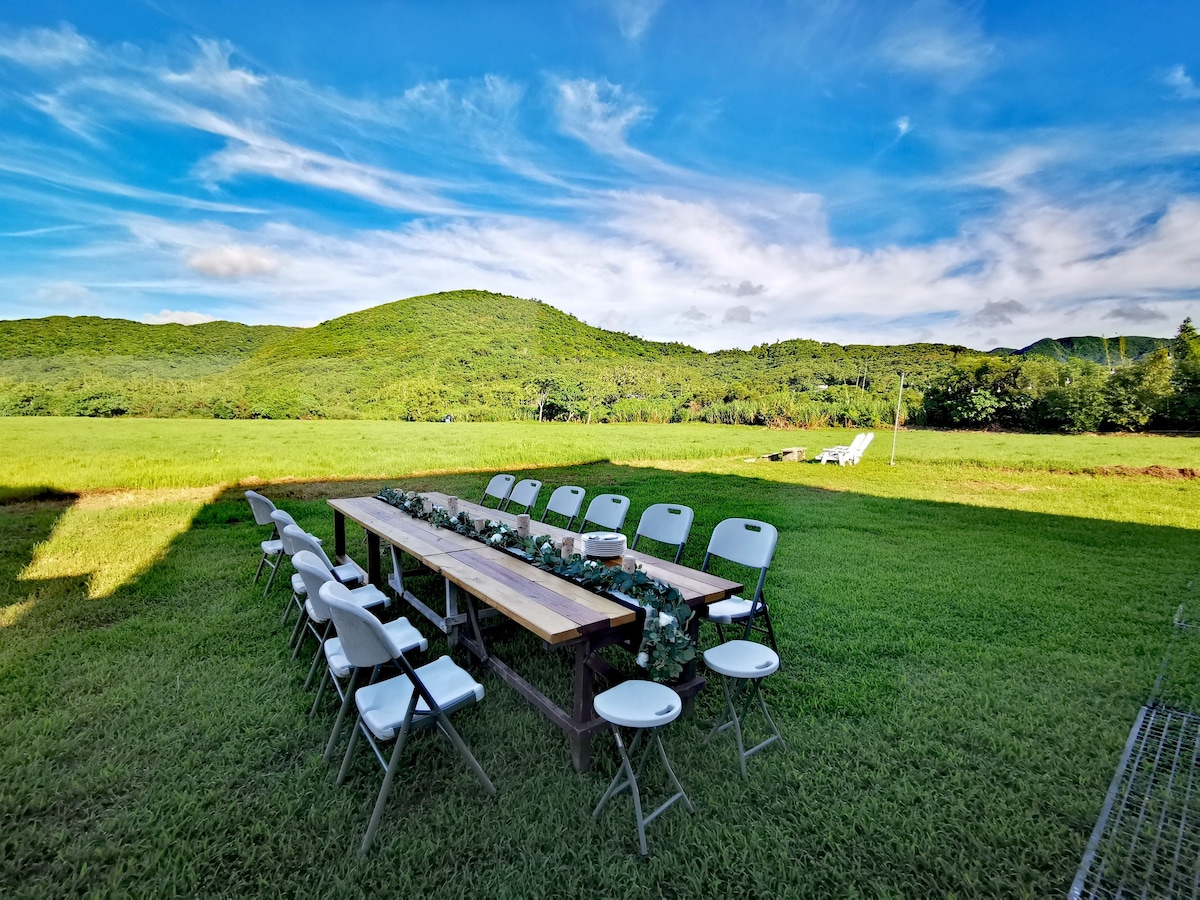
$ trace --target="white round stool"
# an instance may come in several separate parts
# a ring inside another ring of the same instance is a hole
[[[693,807],[671,767],[657,730],[677,719],[683,706],[678,693],[665,685],[643,680],[629,680],[601,693],[594,698],[595,713],[611,724],[622,764],[592,815],[598,817],[605,804],[621,790],[628,788],[632,795],[637,823],[641,855],[648,855],[645,826],[677,801],[682,800],[688,811],[693,812]],[[667,775],[677,792],[647,816],[643,816],[637,777],[641,777],[651,749],[656,745]],[[635,734],[627,752],[620,733],[620,726],[635,729]],[[629,758],[637,753],[640,746],[642,750],[636,774]]]
[[[746,759],[773,743],[783,740],[768,710],[760,690],[761,680],[778,670],[780,663],[779,655],[768,646],[745,640],[733,640],[705,650],[703,656],[708,668],[724,677],[722,681],[727,704],[724,716],[707,736],[706,742],[718,733],[732,727],[735,733],[742,777],[747,778]],[[751,703],[756,697],[771,731],[771,735],[748,751],[744,749],[742,728]],[[738,711],[737,701],[741,701],[741,712]]]

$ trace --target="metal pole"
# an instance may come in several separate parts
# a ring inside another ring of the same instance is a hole
[[[905,373],[902,373],[901,376],[896,409],[891,457],[889,465],[894,466],[895,464],[894,460],[896,443],[898,432],[898,427]]]

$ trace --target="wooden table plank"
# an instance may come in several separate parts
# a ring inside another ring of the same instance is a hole
[[[647,576],[677,588],[689,605],[707,604],[733,596],[743,589],[743,584],[682,565],[663,560],[641,551],[629,551]],[[517,523],[516,515],[483,507],[460,498],[459,507],[473,516],[483,516],[491,520],[500,521],[515,527]],[[581,534],[544,523],[530,522],[530,534],[546,534],[556,541],[561,541],[563,537],[572,537],[578,547]],[[426,492],[421,495],[430,499],[437,505],[445,506],[449,496],[439,492]]]
[[[414,518],[382,501],[374,498],[353,498],[349,499],[332,499],[327,502],[336,511],[405,551],[424,563],[430,563],[433,556],[443,553],[480,547],[478,541],[450,530],[436,528],[427,522]]]
[[[535,586],[520,576],[514,576],[502,563],[507,560],[529,568],[528,564],[509,558],[497,549],[480,547],[479,550],[452,553],[439,560],[441,573],[445,578],[551,644],[560,644],[577,639],[584,634],[584,626],[559,610],[545,605],[544,589],[532,590]],[[584,590],[559,578],[557,597],[571,599]],[[605,618],[596,614],[586,625],[589,630],[609,627]]]

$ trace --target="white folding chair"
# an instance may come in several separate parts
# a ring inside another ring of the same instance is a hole
[[[641,517],[630,549],[636,549],[640,538],[644,537],[677,548],[673,560],[678,563],[687,542],[694,517],[694,511],[686,506],[671,504],[656,504],[647,508]]]
[[[629,508],[630,502],[628,498],[620,495],[612,494],[602,494],[597,496],[590,502],[580,527],[581,532],[586,531],[589,522],[611,532],[621,532]]]
[[[366,739],[385,773],[368,828],[360,849],[362,856],[368,852],[378,829],[408,736],[415,728],[435,726],[450,740],[489,794],[495,794],[495,787],[452,725],[449,713],[483,699],[484,688],[446,655],[415,670],[402,652],[397,652],[380,622],[348,598],[348,589],[331,581],[320,588],[321,597],[328,607],[348,662],[358,673],[392,661],[403,671],[398,677],[347,690],[354,695],[358,719],[349,741],[337,781],[340,785],[347,776],[359,735]],[[394,739],[395,743],[390,759],[386,761],[378,743]]]
[[[560,486],[553,491],[541,518],[542,523],[546,521],[547,515],[552,512],[564,517],[567,521],[564,527],[571,531],[576,518],[580,512],[585,495],[585,491],[582,487],[574,486]]]
[[[254,491],[248,489],[245,494],[256,523],[260,526],[272,525],[272,531],[269,537],[260,543],[262,554],[253,582],[257,583],[265,566],[270,567],[271,573],[267,585],[267,591],[283,550],[277,526],[270,516],[277,509],[271,500]]]
[[[480,505],[485,505],[489,496],[497,499],[497,508],[500,508],[509,496],[515,481],[515,476],[508,474],[497,474],[491,478],[480,501]]]
[[[708,571],[713,558],[720,558],[758,571],[757,583],[751,598],[733,597],[710,604],[705,611],[705,617],[716,624],[719,640],[724,640],[723,625],[745,622],[744,638],[748,639],[754,630],[766,635],[772,648],[778,650],[769,611],[763,593],[765,580],[778,539],[777,529],[768,523],[744,518],[730,518],[719,523],[713,531],[700,571]],[[755,627],[756,619],[762,623]]]
[[[523,507],[522,512],[527,513],[535,506],[543,483],[533,479],[524,479],[514,485],[508,496],[498,508],[506,511],[513,505]]]
[[[722,731],[732,728],[735,734],[742,777],[747,778],[746,762],[749,757],[777,741],[783,744],[783,739],[769,712],[761,692],[761,681],[779,669],[780,659],[776,651],[760,643],[744,640],[732,640],[708,649],[703,654],[707,667],[721,676],[726,704],[725,713],[706,738],[706,742]],[[744,726],[755,698],[771,732],[767,737],[749,750],[745,749]]]

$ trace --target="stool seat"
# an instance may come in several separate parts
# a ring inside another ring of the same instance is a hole
[[[629,680],[603,692],[594,698],[594,707],[596,714],[612,724],[632,728],[653,728],[665,725],[675,720],[681,712],[682,702],[678,694],[666,685],[644,680]]]
[[[732,640],[706,650],[703,655],[705,663],[708,667],[719,674],[736,679],[757,679],[765,677],[777,671],[780,665],[780,659],[777,653],[766,645],[746,640]]]

